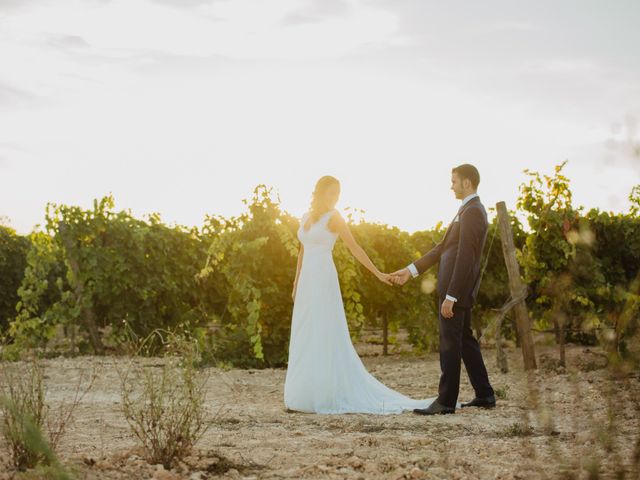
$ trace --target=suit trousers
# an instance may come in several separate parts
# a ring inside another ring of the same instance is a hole
[[[474,337],[471,328],[471,307],[460,307],[454,304],[454,314],[452,318],[444,318],[440,312],[444,297],[439,300],[440,354],[441,376],[439,384],[438,403],[455,409],[459,393],[461,370],[461,361],[465,365],[471,385],[474,389],[476,397],[487,397],[495,394],[490,383],[478,341]]]

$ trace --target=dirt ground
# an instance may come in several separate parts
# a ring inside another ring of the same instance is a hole
[[[484,349],[492,382],[500,397],[494,410],[460,409],[453,415],[422,417],[409,412],[398,415],[320,415],[286,412],[283,403],[284,369],[249,370],[208,368],[207,407],[213,422],[191,456],[171,470],[147,464],[120,411],[119,379],[113,364],[127,359],[108,357],[59,358],[46,361],[47,398],[52,406],[71,395],[82,371],[95,365],[100,375],[77,409],[74,420],[60,446],[60,459],[82,479],[154,479],[158,480],[224,478],[234,479],[317,478],[356,479],[463,479],[616,478],[623,471],[626,478],[640,478],[636,462],[640,456],[640,376],[635,372],[612,382],[608,378],[603,356],[592,348],[569,346],[566,370],[556,366],[554,348],[537,348],[539,367],[528,382],[523,372],[519,350],[508,350],[510,373],[504,374],[495,369],[495,350]],[[357,347],[368,369],[387,385],[417,399],[437,395],[439,366],[437,353],[418,357],[400,351],[386,357],[379,356],[382,347],[363,343]],[[4,448],[0,460],[0,480],[26,477],[10,470]],[[464,376],[460,400],[471,399],[472,391]],[[158,360],[141,358],[140,362],[153,362]]]

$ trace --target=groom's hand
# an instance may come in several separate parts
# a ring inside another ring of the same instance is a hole
[[[391,280],[394,284],[399,285],[403,285],[411,278],[411,274],[407,268],[402,269],[392,273],[391,276]]]
[[[451,300],[447,299],[445,299],[441,307],[441,313],[444,318],[452,318],[453,316],[453,311],[454,303],[456,303]]]

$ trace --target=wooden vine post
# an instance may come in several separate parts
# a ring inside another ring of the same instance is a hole
[[[503,252],[508,274],[511,299],[518,302],[513,305],[515,312],[517,329],[521,345],[525,370],[537,369],[536,362],[528,312],[525,301],[526,295],[526,289],[522,282],[520,275],[520,269],[516,257],[510,218],[505,202],[498,202],[496,206],[498,217],[498,221]]]

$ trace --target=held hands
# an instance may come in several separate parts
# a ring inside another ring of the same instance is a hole
[[[379,280],[388,285],[404,285],[408,281],[411,276],[410,272],[405,268],[390,274],[379,272],[376,273],[376,276]]]
[[[403,285],[411,278],[411,274],[407,268],[404,268],[390,274],[392,282],[397,285]]]
[[[387,274],[382,272],[376,272],[376,277],[382,282],[388,285],[393,285],[392,280],[392,278],[391,274]]]

